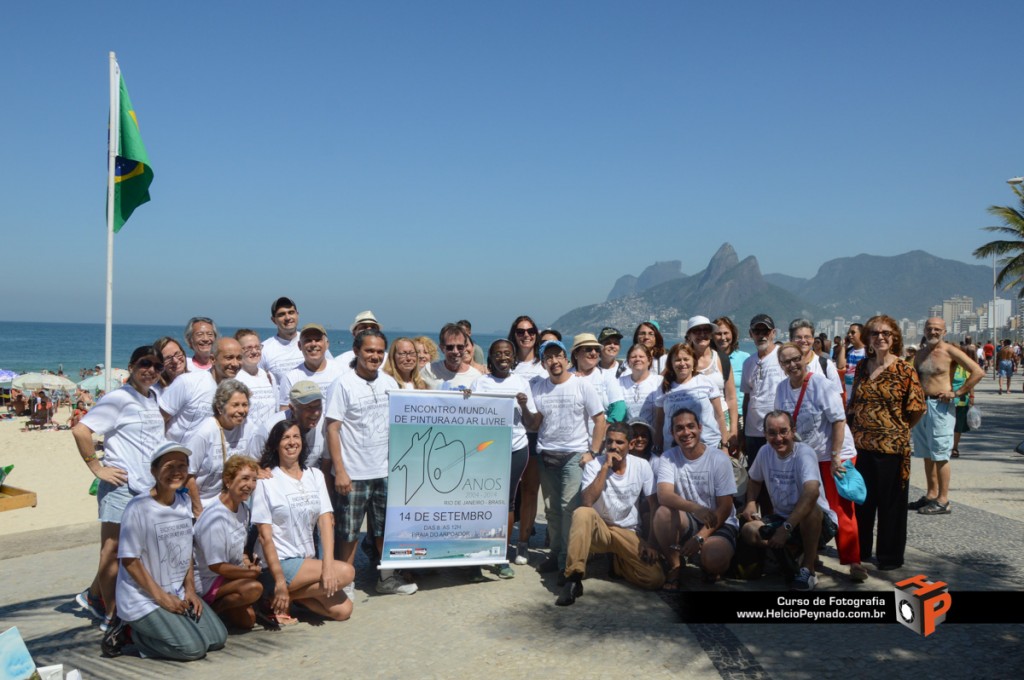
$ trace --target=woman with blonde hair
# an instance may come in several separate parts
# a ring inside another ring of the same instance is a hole
[[[391,349],[387,354],[383,368],[384,372],[393,377],[402,389],[427,389],[427,383],[420,377],[419,370],[418,351],[414,340],[406,337],[400,337],[393,341]]]
[[[439,359],[439,349],[432,339],[426,336],[419,336],[412,339],[417,353],[418,368],[420,369]]]

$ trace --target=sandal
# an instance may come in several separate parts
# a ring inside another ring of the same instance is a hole
[[[951,458],[959,458],[960,456],[959,452],[957,448],[953,448],[951,452]]]
[[[673,593],[681,591],[680,582],[681,567],[677,567],[670,570],[666,575],[666,579],[662,586],[661,590],[665,592],[671,592]]]

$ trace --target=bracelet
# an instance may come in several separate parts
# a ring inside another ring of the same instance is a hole
[[[98,460],[98,458],[96,454],[91,454],[87,456],[83,456],[82,459],[85,463],[89,463]]]

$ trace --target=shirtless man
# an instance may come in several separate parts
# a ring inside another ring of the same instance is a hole
[[[1009,339],[1004,339],[997,355],[997,369],[999,394],[1003,394],[1003,380],[1005,377],[1006,385],[1005,392],[1010,393],[1010,383],[1014,368],[1014,360],[1015,356],[1013,348]]]
[[[927,398],[927,411],[912,430],[914,457],[924,458],[927,483],[926,495],[908,505],[908,509],[915,510],[924,515],[950,514],[948,496],[950,477],[949,462],[952,450],[955,421],[955,400],[968,392],[984,377],[984,371],[974,360],[958,347],[943,340],[946,330],[945,321],[939,317],[931,317],[925,323],[925,342],[915,356],[914,363]],[[958,364],[969,371],[970,375],[957,391],[952,390],[952,378]]]

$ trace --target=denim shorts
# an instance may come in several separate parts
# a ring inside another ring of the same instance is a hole
[[[135,495],[129,488],[128,484],[117,486],[101,480],[97,490],[97,500],[99,508],[99,521],[120,524],[126,505]]]
[[[285,558],[280,560],[280,564],[287,584],[290,586],[306,558],[302,557],[294,557],[290,558]]]

